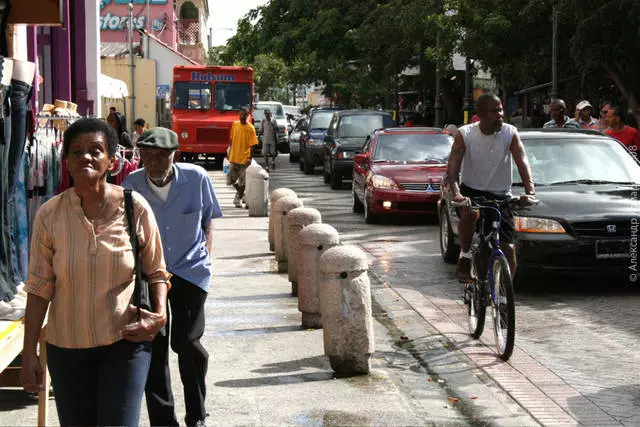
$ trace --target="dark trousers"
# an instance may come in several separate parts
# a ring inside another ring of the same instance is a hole
[[[0,301],[9,301],[15,296],[17,283],[15,280],[11,244],[11,231],[9,207],[9,167],[11,140],[11,127],[10,104],[9,94],[10,90],[10,86],[1,86],[0,91],[0,206]],[[4,58],[0,57],[0,68],[2,65]]]
[[[47,343],[47,361],[54,391],[60,426],[138,426],[143,393],[151,357],[151,342],[138,343],[122,340],[110,345],[87,349],[65,349]]]
[[[168,294],[169,305],[166,332],[157,335],[153,342],[151,366],[145,391],[150,423],[154,426],[177,426],[169,367],[169,343],[178,356],[179,370],[184,392],[186,412],[185,422],[189,426],[195,425],[197,421],[204,420],[206,415],[205,406],[206,385],[205,380],[208,364],[208,353],[199,341],[204,332],[205,322],[204,305],[208,294],[195,285],[175,275],[171,278],[171,288]]]

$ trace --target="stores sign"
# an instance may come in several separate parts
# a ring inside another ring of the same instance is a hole
[[[124,29],[128,24],[129,16],[118,16],[108,13],[105,15],[100,17],[100,29],[103,31],[111,30],[112,31],[120,31]],[[133,28],[136,30],[144,28],[146,20],[146,16],[142,16],[138,17],[133,17]]]
[[[135,5],[146,5],[148,0],[100,0],[100,7],[101,11],[105,6],[112,4],[121,5],[127,5],[131,2]],[[163,5],[167,4],[168,0],[149,0],[149,5]]]

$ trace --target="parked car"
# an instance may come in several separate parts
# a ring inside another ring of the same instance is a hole
[[[446,172],[446,165],[453,141],[453,137],[439,128],[428,128],[413,127],[409,128],[391,128],[374,131],[368,138],[360,154],[356,154],[354,158],[352,192],[353,212],[364,212],[366,223],[377,223],[384,215],[395,214],[436,214],[441,182]]]
[[[299,106],[291,105],[283,105],[285,112],[288,127],[289,135],[291,135],[296,124],[302,116],[301,112],[301,108]]]
[[[629,270],[631,265],[637,266],[637,258],[632,258],[637,241],[640,206],[640,164],[621,143],[596,131],[563,129],[520,130],[520,132],[532,169],[539,204],[517,213],[515,219],[518,261],[517,277],[532,271],[606,275],[610,278],[635,273]],[[451,198],[449,186],[445,178],[439,203],[441,253],[446,262],[455,263],[459,254],[458,217],[450,202]],[[513,166],[514,196],[522,191],[522,184],[517,169]]]
[[[376,129],[393,127],[393,118],[391,114],[384,112],[369,110],[343,110],[334,113],[324,140],[323,167],[323,174],[325,183],[329,183],[332,189],[341,189],[343,179],[352,177],[354,156],[360,152],[368,135]]]
[[[322,165],[324,150],[324,137],[325,137],[334,112],[342,110],[337,107],[319,107],[311,110],[307,127],[300,137],[300,170],[302,170],[308,175],[313,173],[315,166]]]
[[[284,153],[289,153],[289,133],[287,120],[283,106],[280,102],[270,101],[260,101],[255,104],[255,108],[265,110],[263,109],[270,108],[273,118],[277,121],[278,129],[278,151]],[[259,130],[259,122],[256,125],[256,130]]]
[[[291,163],[299,161],[300,147],[300,138],[307,127],[308,123],[308,119],[305,117],[301,117],[296,123],[292,131],[289,136],[289,159]]]

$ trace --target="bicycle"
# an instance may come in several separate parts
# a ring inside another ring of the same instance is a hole
[[[505,254],[500,248],[500,241],[499,237],[502,218],[501,212],[505,209],[515,210],[519,207],[524,208],[519,198],[511,198],[503,200],[494,200],[480,197],[470,199],[472,209],[480,211],[480,217],[477,222],[471,245],[472,260],[471,265],[471,276],[473,281],[465,286],[463,297],[467,310],[468,325],[471,335],[475,339],[479,339],[484,331],[487,307],[491,305],[496,345],[499,356],[503,361],[507,361],[512,354],[515,340],[515,302],[513,285],[509,266]],[[530,202],[534,205],[538,200]]]

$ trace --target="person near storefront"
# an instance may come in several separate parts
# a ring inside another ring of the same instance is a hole
[[[48,318],[45,335],[48,367],[52,381],[60,425],[138,425],[142,398],[151,360],[152,340],[166,322],[166,297],[170,276],[165,266],[160,234],[150,205],[139,194],[133,193],[133,208],[140,245],[140,261],[142,272],[148,277],[153,311],[140,309],[140,315],[131,303],[135,285],[134,274],[136,262],[129,235],[122,188],[107,183],[106,176],[114,164],[118,141],[114,130],[100,119],[81,119],[72,124],[65,132],[63,138],[63,155],[67,159],[74,186],[46,202],[38,211],[34,222],[29,264],[29,274],[25,289],[28,294],[25,322],[25,333],[22,357],[21,382],[26,392],[42,391],[42,370],[36,350],[43,322],[48,309]]]
[[[278,140],[278,128],[277,121],[273,118],[271,110],[268,108],[264,110],[265,119],[261,121],[260,128],[260,132],[262,136],[262,153],[265,159],[265,168],[268,172],[270,168],[274,170],[276,169],[277,146]]]
[[[168,293],[169,306],[166,330],[157,335],[153,343],[151,366],[146,387],[146,400],[151,426],[178,426],[177,422],[168,361],[169,353],[169,343],[178,356],[179,371],[184,390],[186,413],[185,423],[189,426],[203,425],[206,416],[205,403],[208,354],[200,342],[205,326],[204,306],[207,296],[212,273],[210,259],[213,242],[213,219],[223,216],[208,174],[201,166],[185,163],[173,163],[178,144],[177,133],[165,128],[155,127],[143,133],[137,142],[144,167],[132,173],[125,179],[123,186],[134,190],[141,194],[151,205],[159,226],[168,270],[171,274],[171,288]]]

